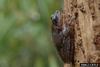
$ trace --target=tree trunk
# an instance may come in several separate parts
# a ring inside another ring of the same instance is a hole
[[[64,0],[64,10],[66,15],[68,14],[72,15],[72,16],[77,14],[77,17],[74,22],[75,36],[74,34],[75,39],[74,46],[75,44],[75,49],[74,62],[74,64],[75,62],[74,67],[80,67],[80,63],[100,63],[100,0]],[[71,65],[67,64],[64,64],[64,67],[71,67],[74,65],[69,64]]]

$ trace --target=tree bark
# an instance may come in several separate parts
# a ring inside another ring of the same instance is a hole
[[[74,63],[75,63],[74,67],[80,67],[80,63],[100,63],[100,0],[64,0],[64,10],[67,17],[68,14],[72,15],[72,16],[77,14],[77,18],[75,19],[74,23],[75,35],[74,33],[75,39],[75,43],[74,41],[75,48]],[[74,65],[69,64],[71,65],[67,64],[64,64],[64,67],[71,67]]]

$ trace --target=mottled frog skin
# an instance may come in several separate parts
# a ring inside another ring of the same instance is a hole
[[[52,39],[57,50],[59,55],[60,55],[61,58],[64,63],[73,63],[74,59],[73,61],[74,55],[74,50],[73,52],[74,48],[74,47],[72,43],[71,43],[73,39],[70,38],[74,37],[71,35],[73,35],[71,31],[71,29],[69,25],[65,23],[63,23],[62,12],[57,10],[51,17],[52,23]],[[70,23],[73,21],[69,21]]]

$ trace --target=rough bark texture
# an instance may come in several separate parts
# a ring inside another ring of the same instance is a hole
[[[69,14],[72,16],[76,16],[76,18],[74,22],[74,23],[75,35],[74,33],[75,40],[74,44],[75,46],[75,50],[74,63],[75,63],[74,67],[80,67],[80,63],[100,63],[100,0],[64,0],[64,7],[65,15],[67,16]],[[65,64],[64,67],[70,67],[74,65]],[[65,19],[64,20],[65,22]]]

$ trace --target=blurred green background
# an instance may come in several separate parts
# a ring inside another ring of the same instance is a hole
[[[58,58],[57,54],[52,42],[51,35],[51,22],[50,17],[53,12],[54,14],[54,11],[61,8],[62,6],[62,0],[0,0],[0,67],[62,67],[63,64],[61,60],[59,59]]]

